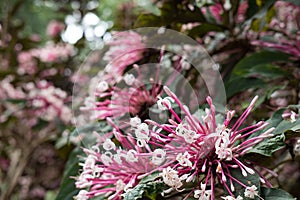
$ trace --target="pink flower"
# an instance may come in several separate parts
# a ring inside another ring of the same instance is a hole
[[[67,99],[67,93],[64,91],[51,85],[50,83],[44,80],[40,80],[36,84],[32,83],[28,83],[26,87],[27,92],[28,96],[26,97],[32,110],[32,115],[40,116],[43,119],[47,121],[52,121],[59,117],[64,123],[69,123],[72,117],[72,113],[69,107],[64,103]]]
[[[103,120],[109,117],[113,119],[118,119],[125,118],[131,116],[137,116],[143,119],[148,118],[149,109],[154,105],[159,98],[159,95],[161,91],[161,81],[154,77],[159,74],[160,68],[141,68],[137,65],[133,66],[132,73],[127,73],[122,76],[114,76],[114,74],[102,73],[91,83],[91,96],[85,101],[85,105],[81,107],[81,111],[86,111],[93,112],[92,119],[99,119]],[[146,84],[144,82],[144,78],[145,74],[150,74],[152,80]],[[153,70],[155,70],[154,76],[153,74]]]
[[[18,73],[21,75],[25,74],[29,74],[31,75],[36,73],[37,71],[37,64],[35,59],[29,50],[29,52],[26,52],[24,51],[19,53],[17,58],[19,63]]]
[[[222,20],[222,16],[221,16],[223,13],[224,12],[221,4],[217,3],[219,4],[215,3],[217,4],[212,5],[208,7],[202,7],[202,9],[201,9],[204,15],[206,15],[207,11],[206,9],[210,9],[208,10],[212,13],[211,14],[216,21],[220,23]]]
[[[84,162],[79,164],[82,166],[82,171],[80,175],[76,180],[76,187],[84,190],[84,198],[88,199],[97,196],[105,196],[112,200],[122,200],[121,195],[136,186],[142,177],[155,171],[158,166],[165,160],[165,156],[161,154],[159,149],[152,149],[145,142],[145,146],[139,145],[133,136],[129,134],[126,137],[118,128],[113,125],[115,127],[113,131],[106,136],[113,134],[122,145],[118,147],[108,138],[99,140],[99,145],[94,146],[90,149],[84,149],[85,153],[87,153],[87,157]],[[83,198],[82,195],[82,191],[74,198],[79,199]],[[85,188],[90,187],[89,191],[85,190]],[[162,160],[161,161],[157,163],[158,160]]]
[[[300,41],[293,41],[293,42],[282,39],[278,41],[280,42],[279,43],[262,41],[256,40],[251,42],[252,45],[264,47],[271,48],[281,51],[288,54],[292,55],[293,57],[300,58]]]
[[[183,186],[184,182],[193,182],[198,185],[199,189],[195,188],[194,193],[194,198],[205,199],[209,199],[214,198],[214,186],[217,180],[221,183],[234,200],[234,182],[245,188],[248,196],[256,195],[255,190],[249,190],[250,186],[243,183],[233,177],[230,172],[230,169],[239,169],[243,176],[256,173],[260,175],[263,182],[270,186],[270,183],[255,169],[248,163],[243,163],[241,157],[253,148],[254,145],[271,136],[272,128],[257,136],[248,137],[269,125],[264,122],[260,122],[248,127],[240,128],[253,108],[255,103],[258,98],[256,96],[248,107],[235,123],[231,123],[232,119],[234,115],[234,111],[228,111],[225,119],[221,125],[217,120],[215,108],[210,97],[206,98],[211,109],[207,109],[201,118],[195,116],[190,113],[188,108],[180,102],[176,95],[170,91],[167,87],[163,87],[168,96],[160,99],[158,103],[161,110],[168,110],[171,115],[167,124],[161,124],[149,119],[142,121],[137,117],[131,118],[130,123],[131,128],[121,131],[117,125],[108,117],[107,122],[113,127],[113,131],[98,139],[98,145],[93,147],[92,150],[86,149],[87,157],[84,163],[82,163],[83,170],[81,174],[77,179],[76,185],[79,189],[88,187],[91,189],[85,194],[88,198],[106,194],[111,199],[121,199],[121,195],[131,188],[138,184],[140,179],[156,171],[161,171],[160,175],[163,182],[170,187],[165,193],[175,190],[180,192],[184,190]],[[175,103],[181,111],[181,118],[173,109]],[[113,136],[118,141],[119,147],[108,138]],[[201,178],[204,181],[198,182]],[[231,199],[227,195],[226,199]],[[230,187],[226,184],[229,183]]]
[[[278,50],[291,55],[298,60],[300,57],[300,42],[299,33],[300,25],[297,20],[300,16],[300,7],[291,3],[282,1],[277,1],[274,6],[276,12],[276,16],[272,18],[272,20],[269,25],[270,31],[261,33],[260,35],[261,37],[266,36],[271,36],[275,38],[271,41],[255,40],[251,42],[251,44],[257,46],[270,48]]]
[[[128,31],[126,32],[115,32],[113,36],[113,40],[108,43],[109,47],[109,51],[107,51],[104,57],[104,60],[109,62],[110,64],[109,73],[114,73],[120,75],[121,75],[126,68],[127,67],[132,64],[133,64],[139,60],[142,59],[145,46],[143,42],[142,37],[137,33],[132,31]]]
[[[46,30],[47,35],[53,38],[56,37],[64,30],[65,26],[62,22],[56,21],[54,20],[50,22],[47,27],[47,32]]]
[[[236,22],[238,23],[242,23],[244,22],[246,18],[246,14],[248,7],[248,0],[246,0],[242,2],[239,6],[236,16]]]
[[[202,115],[202,119],[197,118],[191,114],[186,106],[181,103],[175,95],[169,89],[165,87],[165,91],[174,101],[186,116],[182,119],[177,115],[170,105],[165,105],[173,116],[170,120],[170,124],[159,124],[151,120],[146,120],[147,123],[154,125],[167,132],[167,135],[158,133],[161,139],[150,143],[155,144],[160,141],[165,141],[164,149],[166,152],[167,161],[175,160],[171,167],[178,172],[178,177],[187,176],[186,182],[197,180],[200,175],[205,175],[204,185],[209,186],[212,196],[214,193],[214,182],[218,178],[227,190],[227,192],[233,196],[233,188],[228,188],[225,181],[229,181],[233,187],[232,182],[236,182],[245,188],[248,187],[234,178],[230,174],[230,168],[239,168],[243,175],[258,173],[255,169],[248,165],[243,163],[239,158],[252,149],[254,145],[259,143],[264,139],[272,136],[273,127],[260,135],[247,139],[251,135],[259,130],[261,130],[268,125],[262,121],[254,125],[240,129],[241,126],[251,111],[257,99],[257,97],[252,101],[247,109],[233,125],[229,126],[234,113],[233,111],[228,111],[227,116],[223,124],[218,124],[216,120],[215,108],[210,97],[206,99],[211,108],[206,110],[206,115]],[[178,159],[178,155],[187,154],[187,161],[192,163],[192,165],[183,164]],[[201,187],[203,198],[208,196],[201,182]],[[240,141],[240,145],[236,145],[236,141]]]
[[[38,49],[34,49],[31,51],[33,55],[42,61],[42,62],[51,63],[63,61],[67,59],[72,56],[73,56],[74,52],[74,47],[68,44],[54,44],[50,43],[45,46],[45,47]]]

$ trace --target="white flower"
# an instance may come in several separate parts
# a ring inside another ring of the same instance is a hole
[[[189,70],[191,67],[190,63],[189,63],[182,59],[181,61],[180,59],[180,62],[182,69],[187,70]]]
[[[108,151],[111,150],[115,150],[116,149],[116,145],[115,144],[111,139],[107,138],[103,144],[103,148]]]
[[[93,169],[96,163],[96,159],[95,156],[91,155],[89,155],[85,161],[84,166],[83,164],[83,169],[85,170],[89,169]]]
[[[77,179],[75,183],[76,187],[79,188],[83,188],[90,187],[92,185],[92,181],[87,180],[90,179],[95,178],[90,174],[89,174],[84,171],[84,173],[83,171]]]
[[[80,190],[76,197],[74,198],[77,200],[88,200],[89,198],[87,194],[88,194],[88,191],[84,190]]]
[[[152,163],[155,165],[159,165],[163,163],[165,159],[166,153],[164,150],[160,149],[155,149],[153,153],[152,154]]]
[[[98,178],[96,177],[100,177],[101,173],[103,172],[103,168],[100,167],[96,165],[92,170],[93,177]]]
[[[116,192],[118,192],[123,191],[126,185],[123,181],[119,179],[116,183],[115,186],[116,184]]]
[[[296,156],[300,155],[300,139],[298,138],[294,146],[294,150],[293,148],[295,155],[298,155]]]
[[[175,131],[178,136],[182,136],[183,137],[186,131],[189,131],[182,125],[184,124],[179,124],[176,129]]]
[[[166,30],[166,28],[162,26],[163,27],[161,27],[157,30],[157,34],[164,34]]]
[[[128,151],[126,155],[126,161],[129,162],[137,162],[138,160],[138,158],[136,156],[137,152],[136,151],[131,149],[131,150]]]
[[[186,128],[185,127],[183,124],[179,124],[176,129],[175,131],[177,135],[178,135],[182,137],[184,137],[185,141],[190,144],[196,141],[199,137],[199,135],[194,131],[190,130]]]
[[[199,199],[200,200],[210,200],[210,195],[211,197],[212,191],[210,190],[206,190],[206,185],[202,183],[201,184],[201,190],[195,190],[194,193],[194,197]]]
[[[219,126],[221,127],[217,127],[217,133],[211,134],[212,135],[216,135],[217,139],[216,144],[215,142],[215,146],[216,148],[221,146],[222,145],[226,147],[229,145],[230,141],[230,130],[228,129],[224,129],[224,126]]]
[[[132,127],[136,127],[141,124],[141,119],[140,118],[136,116],[136,117],[131,118],[130,120],[130,124]]]
[[[240,195],[236,198],[231,196],[221,197],[222,199],[227,200],[243,200],[243,196],[242,198]]]
[[[123,150],[119,149],[118,149],[116,154],[114,154],[113,159],[119,164],[123,163],[122,162],[121,156],[122,157],[127,157],[125,156],[124,155],[121,151]]]
[[[168,110],[166,109],[171,108],[171,102],[174,103],[174,100],[170,97],[165,97],[163,100],[159,95],[158,98],[157,104],[159,109],[162,110]]]
[[[88,108],[86,109],[93,108],[95,105],[95,101],[94,97],[88,96],[90,97],[85,98],[84,103],[84,108]]]
[[[108,83],[106,81],[102,81],[98,84],[97,89],[97,91],[102,92],[106,91],[109,87]]]
[[[167,168],[164,168],[162,173],[161,174],[161,175],[163,178],[164,183],[171,187],[175,188],[176,189],[177,189],[182,186],[182,183],[178,175],[178,173],[175,169],[174,171],[169,165]]]
[[[181,166],[187,166],[192,167],[192,162],[189,160],[192,156],[187,152],[183,153],[185,154],[180,153],[176,156],[176,160],[178,161]]]
[[[228,161],[232,160],[232,149],[227,147],[227,146],[222,143],[219,148],[217,145],[215,148],[216,149],[215,152],[218,156],[219,159],[224,159]]]
[[[150,131],[149,133],[149,128],[147,124],[146,123],[142,123],[138,125],[135,131],[135,135],[137,139],[139,144],[143,146],[145,142],[148,142],[150,138],[149,135]]]
[[[297,115],[296,114],[294,111],[291,111],[291,117],[290,115],[291,123],[294,123],[296,120]]]
[[[135,79],[134,75],[132,74],[127,74],[124,76],[124,80],[127,85],[132,85],[134,83]]]
[[[44,100],[39,99],[35,99],[32,101],[32,105],[35,107],[44,107],[46,104]]]
[[[197,135],[195,131],[189,130],[185,133],[184,137],[185,141],[190,144],[196,141],[199,137],[198,133]]]
[[[105,153],[101,155],[101,160],[104,165],[109,166],[112,162],[112,153],[110,152],[105,152]]]
[[[246,187],[245,191],[244,193],[245,197],[250,197],[248,198],[254,199],[256,195],[257,197],[258,195],[257,187],[254,185],[250,186],[252,187]]]
[[[230,0],[225,0],[224,7],[224,9],[228,11],[229,10],[230,10],[232,6],[230,2]]]

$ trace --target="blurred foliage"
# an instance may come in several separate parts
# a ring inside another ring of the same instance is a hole
[[[240,110],[244,107],[246,102],[256,94],[260,95],[258,106],[262,112],[255,112],[252,120],[265,119],[276,128],[272,139],[264,141],[253,148],[247,159],[259,162],[258,158],[266,161],[268,165],[273,164],[274,159],[282,159],[276,152],[285,151],[291,153],[288,147],[293,146],[295,139],[299,137],[299,118],[295,124],[282,118],[283,112],[288,109],[297,110],[297,106],[287,106],[299,103],[300,54],[294,53],[298,47],[290,45],[299,40],[296,34],[290,34],[288,30],[278,30],[271,26],[273,20],[277,17],[278,13],[275,6],[276,0],[254,1],[231,1],[231,8],[227,10],[220,6],[221,12],[216,14],[211,8],[212,4],[205,3],[201,4],[202,1],[160,0],[146,2],[141,0],[92,0],[1,0],[0,5],[0,33],[1,37],[0,54],[0,80],[12,74],[15,78],[12,84],[17,87],[29,82],[44,79],[71,95],[73,83],[70,78],[85,59],[92,48],[84,37],[74,44],[75,54],[62,62],[52,63],[38,62],[38,69],[36,74],[27,74],[23,75],[18,73],[19,64],[18,55],[21,51],[43,48],[48,43],[66,43],[60,37],[50,38],[46,33],[48,23],[52,20],[65,21],[67,16],[77,16],[79,25],[84,16],[90,12],[97,14],[100,20],[114,23],[107,31],[122,30],[143,27],[163,27],[179,31],[193,38],[206,48],[208,52],[221,66],[220,70],[224,80],[229,105]],[[48,123],[42,120],[35,126],[28,129],[22,128],[22,122],[17,116],[11,116],[6,122],[1,124],[0,141],[0,159],[19,170],[17,176],[25,175],[32,169],[26,169],[23,165],[18,169],[18,159],[23,158],[21,162],[28,162],[32,153],[40,145],[45,143],[55,145],[63,161],[69,157],[66,165],[60,190],[56,199],[70,199],[79,192],[74,185],[75,180],[68,177],[78,175],[79,168],[78,164],[81,160],[78,156],[83,154],[79,144],[73,144],[81,133],[90,133],[94,130],[107,131],[111,127],[94,124],[74,130],[66,136],[59,136],[63,130],[72,130],[70,126],[55,120],[53,124],[55,133],[50,137],[32,137],[43,131],[47,131]],[[157,193],[161,192],[160,183],[151,184],[147,182],[143,182],[133,189],[124,199],[138,199],[142,198],[159,199]],[[291,199],[290,195],[281,190],[264,188],[256,183],[262,197],[266,199]],[[3,108],[7,104],[16,106],[22,111],[26,106],[28,101],[21,99],[1,99],[0,110],[2,115],[11,115],[11,111]],[[7,183],[12,180],[12,186],[8,193],[21,192],[17,181],[10,177],[4,177],[8,174],[8,169],[1,169],[0,177],[3,176],[5,181],[0,184],[1,191],[7,191]],[[252,42],[263,42],[262,38],[268,38],[265,34],[269,34],[274,44],[284,45],[277,48],[271,45],[257,45]],[[42,77],[43,72],[51,68],[58,69],[58,74]],[[243,12],[242,20],[238,20],[239,8],[246,2],[247,6]],[[50,191],[45,195],[45,199],[54,199],[57,191]],[[21,139],[27,137],[23,131],[33,132],[31,139]],[[253,181],[243,178],[239,172],[233,176],[244,181]],[[287,1],[300,6],[299,0],[289,0]],[[293,194],[298,193],[290,188],[284,188]],[[284,41],[292,41],[286,47]],[[279,100],[283,101],[286,105],[278,104]],[[274,37],[281,33],[279,39]],[[287,51],[295,47],[295,51]],[[9,198],[11,194],[1,199]],[[254,181],[258,181],[257,176]]]

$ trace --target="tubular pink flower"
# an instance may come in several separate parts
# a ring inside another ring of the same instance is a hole
[[[240,129],[240,128],[255,105],[258,96],[253,99],[248,107],[240,117],[236,121],[233,125],[230,125],[235,111],[229,111],[223,125],[217,124],[215,108],[210,97],[206,98],[210,108],[206,110],[206,114],[202,120],[196,118],[191,114],[186,106],[182,104],[175,94],[166,87],[164,87],[165,92],[171,97],[185,115],[180,120],[169,105],[168,109],[173,116],[175,121],[172,122],[172,126],[165,124],[160,125],[161,128],[171,134],[161,135],[162,139],[169,142],[165,145],[166,155],[169,160],[174,160],[173,169],[177,170],[179,176],[183,176],[187,174],[192,174],[197,177],[204,174],[206,178],[205,184],[211,189],[218,179],[232,196],[235,188],[230,188],[225,184],[228,179],[230,183],[235,182],[243,187],[248,187],[235,179],[231,176],[229,169],[239,168],[244,176],[248,174],[254,174],[255,170],[248,164],[243,163],[240,157],[245,154],[256,144],[267,138],[272,136],[273,128],[258,136],[250,138],[248,137],[267,126],[263,121],[248,127]],[[191,132],[195,133],[192,140],[187,140]],[[184,163],[192,163],[187,165],[179,164],[184,161],[177,158],[186,159]],[[159,126],[149,119],[147,122],[156,126]],[[185,154],[189,156],[185,158],[181,156]],[[211,198],[213,200],[214,193]]]
[[[111,62],[109,72],[113,74],[114,73],[120,75],[122,75],[124,71],[129,65],[133,64],[139,60],[143,57],[143,53],[145,49],[145,46],[142,41],[142,35],[141,37],[138,33],[131,31],[128,31],[124,32],[115,32],[113,36],[113,40],[108,43],[110,47],[108,53],[107,51],[104,57],[104,60]]]
[[[270,186],[265,177],[256,170],[250,162],[243,162],[242,156],[248,152],[254,145],[271,136],[272,128],[257,136],[248,137],[266,127],[266,123],[260,122],[248,127],[240,129],[240,128],[255,105],[258,97],[255,97],[243,114],[232,124],[234,112],[229,110],[223,123],[217,122],[216,111],[211,98],[207,97],[207,102],[210,107],[200,119],[190,113],[189,109],[185,106],[169,88],[164,87],[164,90],[168,96],[161,100],[160,104],[161,108],[170,111],[169,123],[161,124],[149,119],[143,121],[136,116],[129,121],[131,127],[121,131],[119,127],[114,124],[113,119],[107,117],[107,122],[113,127],[113,131],[106,134],[106,138],[99,140],[99,144],[100,148],[94,146],[94,150],[84,150],[88,155],[84,163],[80,164],[83,166],[81,175],[77,179],[77,187],[82,188],[90,187],[90,190],[83,192],[88,198],[109,193],[109,199],[120,199],[122,195],[139,183],[140,179],[160,170],[161,181],[170,187],[162,193],[165,194],[173,190],[180,192],[184,190],[184,182],[191,182],[197,185],[193,191],[188,194],[188,196],[193,195],[197,198],[204,199],[214,199],[215,183],[221,183],[233,200],[235,198],[233,194],[235,190],[233,183],[241,185],[245,190],[251,186],[245,184],[233,177],[230,173],[230,169],[239,169],[243,176],[252,175],[256,173],[260,176],[260,180]],[[177,104],[183,115],[179,115],[174,110],[172,104]],[[113,143],[109,138],[113,136],[118,140],[118,146]],[[231,199],[227,195],[226,199]],[[246,193],[252,196],[252,193]]]

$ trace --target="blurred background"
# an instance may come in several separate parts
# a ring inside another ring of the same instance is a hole
[[[71,189],[64,191],[59,190],[63,177],[77,176],[80,134],[72,134],[75,126],[72,116],[72,90],[74,82],[84,84],[88,78],[76,73],[82,64],[94,60],[101,63],[102,56],[92,52],[106,48],[105,43],[111,39],[115,31],[121,31],[139,27],[153,26],[169,28],[184,33],[196,40],[205,47],[214,60],[218,63],[225,83],[228,103],[242,110],[256,93],[260,95],[259,106],[262,111],[254,113],[254,119],[266,119],[279,108],[294,104],[299,104],[300,56],[300,10],[298,1],[277,1],[273,0],[261,1],[243,0],[239,1],[155,0],[149,1],[135,0],[0,0],[0,177],[0,200],[17,199],[71,199],[76,193],[73,179],[63,181],[64,187],[69,184]],[[299,197],[300,170],[299,161],[291,163],[283,169],[283,175],[277,179],[292,194]],[[69,196],[64,198],[57,196],[69,192]]]

